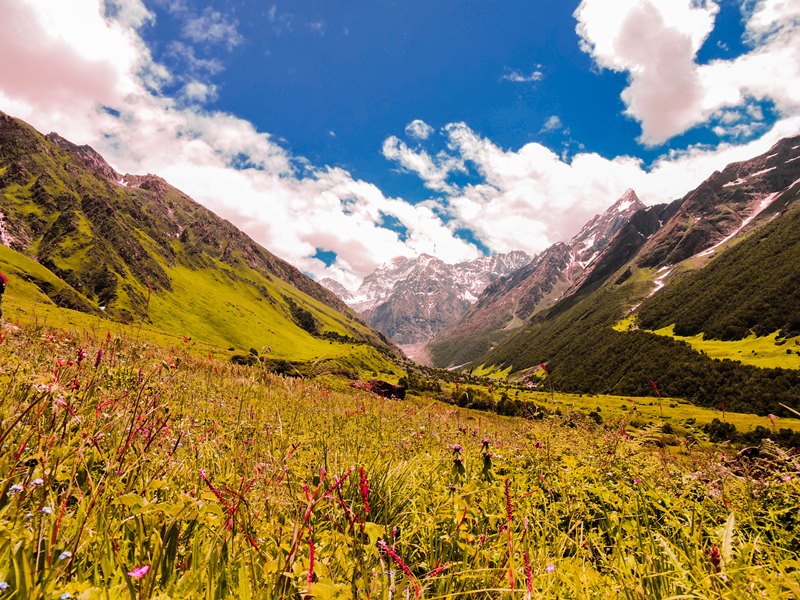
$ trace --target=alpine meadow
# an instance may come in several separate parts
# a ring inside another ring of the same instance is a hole
[[[565,599],[800,599],[800,6],[783,0],[514,0],[498,5],[470,0],[346,2],[217,0],[7,0],[0,31],[0,599]]]

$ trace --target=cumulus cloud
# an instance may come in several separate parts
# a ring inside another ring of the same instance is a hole
[[[751,99],[771,100],[785,117],[800,112],[800,20],[798,3],[785,0],[757,0],[747,20],[746,31],[753,48],[741,56],[728,60],[715,60],[705,64],[697,64],[697,53],[713,29],[719,5],[711,0],[583,0],[575,13],[582,48],[592,56],[598,66],[629,74],[629,84],[620,95],[626,106],[626,113],[640,122],[642,127],[641,142],[654,146],[699,124],[705,123],[723,108],[743,105]]]
[[[497,252],[521,249],[531,253],[538,253],[555,242],[569,239],[595,214],[602,212],[628,188],[633,187],[644,202],[650,204],[673,201],[695,187],[716,170],[731,162],[746,159],[765,151],[780,138],[795,134],[800,126],[800,117],[781,120],[758,139],[743,145],[727,144],[714,148],[694,147],[684,151],[669,153],[647,168],[636,157],[622,156],[611,159],[589,152],[581,152],[568,161],[541,144],[529,143],[516,150],[502,148],[473,131],[466,123],[451,123],[444,128],[450,154],[438,159],[471,168],[480,176],[480,182],[461,186],[444,183],[442,187],[449,185],[446,207],[453,227],[463,226],[472,230],[483,244]],[[408,165],[429,165],[425,151],[405,148],[401,159]],[[420,178],[429,173],[427,168],[419,168]]]
[[[419,119],[415,119],[408,124],[405,128],[405,133],[410,137],[420,140],[428,139],[434,131],[433,127],[432,127],[425,122]]]

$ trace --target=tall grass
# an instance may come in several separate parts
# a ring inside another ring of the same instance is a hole
[[[692,447],[677,455],[661,452],[648,432],[635,436],[616,423],[603,426],[563,420],[528,421],[463,410],[422,397],[398,403],[344,388],[334,380],[313,382],[291,379],[122,338],[31,328],[15,331],[5,328],[0,346],[0,584],[7,598],[281,598],[470,598],[527,597],[726,598],[799,596],[800,489],[797,457],[767,445],[757,458],[745,459],[710,445]]]

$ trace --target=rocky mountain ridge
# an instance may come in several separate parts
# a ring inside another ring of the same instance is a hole
[[[321,281],[362,315],[370,325],[402,345],[416,344],[427,341],[439,330],[463,314],[488,285],[530,261],[532,257],[521,251],[481,257],[452,265],[426,253],[414,258],[398,257],[379,267],[365,278],[358,290],[350,292],[337,283],[329,280]]]

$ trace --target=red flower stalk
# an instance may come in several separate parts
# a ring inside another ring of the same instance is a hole
[[[505,480],[505,492],[507,515],[507,521],[510,527],[513,515],[513,506],[510,493],[510,482],[507,477]]]
[[[509,570],[509,576],[510,586],[513,590],[515,586],[513,570],[513,549],[511,528],[513,515],[513,507],[510,490],[510,481],[507,477],[505,480],[505,491],[507,515],[507,527],[506,527],[508,543],[508,557],[511,564]]]
[[[415,589],[415,597],[419,597],[420,593],[420,589],[415,577],[399,555],[383,540],[379,540],[378,543],[379,548],[392,558],[392,559],[409,579],[412,583]]]
[[[313,537],[313,531],[309,531],[309,566],[307,578],[307,584],[311,585],[313,583],[315,560],[315,547]]]
[[[360,489],[362,500],[365,510],[365,516],[368,516],[370,511],[369,500],[369,487],[365,469],[362,467],[359,468],[360,478]]]
[[[334,484],[323,494],[323,498],[327,498],[335,491],[339,489],[344,482],[352,473],[355,469],[352,467],[340,478],[334,477]]]
[[[532,594],[532,576],[529,558],[528,554],[526,550],[523,551],[523,556],[525,572],[527,584],[527,589],[529,598]]]
[[[451,566],[451,562],[447,562],[442,565],[440,565],[435,568],[427,575],[426,579],[431,579],[439,575]]]

